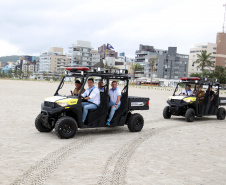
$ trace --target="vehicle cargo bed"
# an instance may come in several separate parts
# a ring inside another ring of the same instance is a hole
[[[149,98],[143,97],[129,96],[128,99],[129,110],[149,110]]]

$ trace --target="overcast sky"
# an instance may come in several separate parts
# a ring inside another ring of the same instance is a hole
[[[222,32],[222,28],[224,19],[224,9],[223,4],[226,4],[226,0],[111,0],[33,0],[0,0],[0,56],[17,54],[24,55],[38,55],[43,51],[48,51],[50,47],[64,47],[64,53],[68,53],[68,47],[80,40],[90,41],[93,48],[96,49],[103,44],[109,43],[119,52],[125,52],[127,56],[135,57],[135,51],[139,49],[139,44],[151,45],[158,49],[166,49],[170,46],[177,46],[177,52],[184,54],[188,54],[191,47],[197,43],[216,42],[216,32]]]

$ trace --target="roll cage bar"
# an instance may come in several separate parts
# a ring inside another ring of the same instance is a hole
[[[96,67],[91,67],[91,71],[82,71],[84,70],[72,72],[66,71],[66,75],[64,75],[54,95],[55,96],[59,95],[58,92],[63,86],[64,84],[64,79],[67,77],[75,77],[82,78],[82,86],[81,88],[83,89],[89,77],[97,76],[102,78],[103,79],[107,79],[107,87],[109,84],[109,80],[112,79],[126,81],[126,85],[123,90],[125,90],[125,88],[128,95],[128,85],[130,77],[126,74],[128,74],[128,71],[123,69],[108,69],[100,71],[98,71],[97,72]],[[81,91],[78,95],[79,98],[81,94]],[[114,71],[114,73],[111,72]],[[121,72],[125,71],[124,72],[124,73]],[[108,86],[107,89],[108,91]]]
[[[183,82],[179,82],[176,87],[173,94],[174,97],[179,85],[182,84],[186,84],[184,85],[190,84],[194,84],[195,86],[195,91],[197,86],[198,86],[198,90],[199,88],[201,85],[209,85],[208,89],[206,90],[209,91],[210,85],[214,86],[218,86],[217,92],[219,95],[219,87],[220,83],[215,81],[198,81],[197,83],[194,81],[181,81]],[[195,95],[196,97],[198,93],[198,91],[197,91]]]

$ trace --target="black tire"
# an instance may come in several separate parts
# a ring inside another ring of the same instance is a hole
[[[41,120],[41,114],[40,114],[36,117],[35,121],[35,125],[36,129],[40,132],[50,132],[54,129],[53,128],[49,128],[44,126]]]
[[[55,127],[55,131],[57,136],[62,139],[68,139],[74,137],[74,136],[76,133],[78,129],[77,123],[72,117],[66,116],[64,117],[62,117],[56,122]]]
[[[195,118],[195,113],[194,109],[190,108],[188,109],[187,110],[185,116],[186,121],[189,122],[193,122]]]
[[[217,115],[217,119],[220,120],[224,120],[225,118],[225,108],[221,107],[218,109]]]
[[[166,106],[163,111],[163,117],[166,119],[170,119],[171,118],[171,114],[169,110],[170,110],[170,107],[168,106]]]
[[[144,123],[143,117],[139,114],[137,113],[135,114],[131,114],[131,115],[128,122],[128,129],[132,132],[138,132],[142,130]]]

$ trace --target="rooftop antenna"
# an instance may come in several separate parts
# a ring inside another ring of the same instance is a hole
[[[223,31],[222,31],[224,34],[224,29],[226,16],[226,4],[223,4],[224,8],[225,6],[224,18],[223,27]]]

